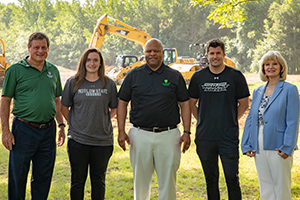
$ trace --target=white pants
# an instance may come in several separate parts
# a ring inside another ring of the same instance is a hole
[[[149,200],[151,191],[151,182],[155,170],[157,175],[159,200],[176,200],[176,173],[179,167],[181,155],[180,147],[178,146],[181,134],[177,128],[158,133],[142,130],[138,128],[132,127],[129,132],[130,144],[130,160],[133,171],[134,183],[134,200]]]
[[[261,200],[291,200],[291,170],[293,163],[293,157],[289,156],[286,160],[277,154],[279,153],[275,150],[263,150],[263,126],[259,126],[258,140],[259,144],[258,143],[259,153],[256,154],[255,159],[256,166],[260,188],[260,192]]]

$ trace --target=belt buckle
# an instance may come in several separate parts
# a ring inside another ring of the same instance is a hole
[[[40,124],[39,129],[42,129],[46,128],[47,124]]]
[[[152,131],[156,133],[161,132],[159,127],[153,127]]]

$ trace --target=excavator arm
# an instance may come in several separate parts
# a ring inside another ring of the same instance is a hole
[[[124,38],[135,42],[143,46],[144,47],[147,41],[152,38],[151,36],[141,29],[136,28],[128,25],[124,23],[105,14],[98,19],[97,24],[94,31],[90,45],[90,47],[94,47],[100,49],[106,33],[111,33]],[[120,27],[108,24],[108,18],[112,20],[118,24],[122,25],[124,27]]]

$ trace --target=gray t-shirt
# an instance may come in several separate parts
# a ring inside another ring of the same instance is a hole
[[[102,146],[108,146],[113,145],[113,130],[110,115],[109,108],[117,108],[118,99],[117,96],[117,89],[115,84],[113,80],[109,79],[108,83],[104,89],[102,89],[102,81],[99,79],[94,82],[84,81],[77,91],[75,90],[74,85],[74,81],[73,76],[67,80],[63,91],[61,103],[65,106],[70,107],[70,110],[68,120],[69,129],[68,132],[68,137],[74,139],[76,142],[87,145]]]

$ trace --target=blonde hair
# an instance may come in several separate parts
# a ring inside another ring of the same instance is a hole
[[[265,82],[269,80],[270,79],[266,76],[264,68],[264,64],[265,64],[267,60],[273,60],[278,62],[280,66],[280,80],[284,81],[285,79],[286,81],[287,73],[287,65],[286,61],[278,51],[269,51],[265,54],[264,54],[260,60],[259,65],[259,75],[261,80]]]

